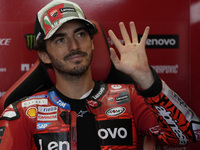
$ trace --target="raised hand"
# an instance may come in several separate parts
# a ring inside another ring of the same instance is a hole
[[[113,62],[116,68],[117,69],[127,74],[132,77],[135,82],[142,88],[145,89],[149,88],[152,84],[154,80],[150,67],[148,63],[148,60],[146,52],[145,47],[146,42],[150,28],[146,27],[141,40],[142,41],[138,42],[138,37],[134,22],[131,21],[129,24],[130,26],[131,36],[131,40],[123,22],[120,22],[119,25],[122,36],[123,39],[125,44],[123,45],[116,36],[112,30],[109,30],[108,33],[112,41],[119,52],[120,56],[120,59],[117,55],[114,49],[110,48],[111,55],[111,59]]]

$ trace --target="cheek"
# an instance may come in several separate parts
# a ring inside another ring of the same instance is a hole
[[[65,51],[62,49],[55,49],[54,54],[55,56],[63,58],[61,57],[64,57],[66,55],[66,51]]]
[[[63,58],[66,54],[66,49],[65,51],[66,47],[65,49],[59,47],[55,47],[54,46],[47,48],[47,50],[48,54],[55,58]]]
[[[93,41],[89,41],[91,42],[84,43],[82,47],[83,49],[81,50],[89,52],[93,50],[94,48],[94,46]]]
[[[56,57],[57,56],[63,56],[66,51],[66,46],[64,45],[58,45],[48,42],[47,41],[46,48],[47,48],[47,52],[51,55]]]

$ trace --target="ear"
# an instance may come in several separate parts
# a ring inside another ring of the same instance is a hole
[[[38,51],[38,55],[40,59],[41,59],[43,63],[48,64],[52,63],[51,62],[51,59],[50,61],[48,54],[46,52],[42,51]]]

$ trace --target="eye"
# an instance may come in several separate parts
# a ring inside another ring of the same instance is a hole
[[[63,38],[58,38],[56,41],[56,43],[61,43],[65,41],[65,39]]]
[[[85,32],[81,32],[76,36],[79,37],[84,37],[85,36]]]
[[[75,38],[85,38],[83,37],[87,36],[87,32],[84,30],[80,30],[82,31],[77,32],[75,36],[77,37]]]

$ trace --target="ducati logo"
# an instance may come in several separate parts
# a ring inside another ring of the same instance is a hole
[[[56,17],[58,13],[57,10],[53,10],[50,14],[52,17]]]

